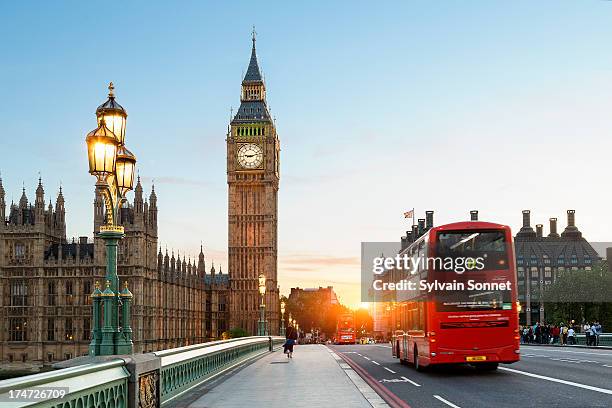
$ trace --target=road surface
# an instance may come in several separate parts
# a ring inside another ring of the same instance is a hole
[[[547,408],[554,407],[612,407],[612,350],[576,349],[533,346],[521,346],[521,361],[514,364],[502,365],[495,372],[480,372],[469,366],[431,368],[425,372],[418,372],[411,366],[400,365],[399,360],[391,357],[391,348],[388,344],[329,346],[339,355],[348,359],[363,369],[363,374],[382,386],[412,408],[424,407],[433,408],[511,407],[516,408],[539,407]]]

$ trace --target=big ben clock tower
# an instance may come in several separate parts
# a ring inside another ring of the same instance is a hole
[[[228,224],[228,261],[231,290],[230,309],[230,328],[242,327],[252,334],[257,334],[260,298],[258,287],[258,278],[261,273],[266,277],[265,307],[268,332],[275,335],[279,334],[279,295],[277,283],[277,208],[279,181],[279,161],[280,143],[266,103],[266,88],[257,62],[254,31],[253,44],[249,65],[241,87],[241,105],[231,122],[227,136]]]

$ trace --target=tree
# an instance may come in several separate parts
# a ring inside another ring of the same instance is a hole
[[[598,321],[602,324],[603,328],[608,331],[612,329],[612,273],[609,269],[607,261],[596,264],[591,270],[570,270],[558,272],[554,283],[545,286],[542,296],[547,313],[547,318],[550,323],[558,324],[562,322],[567,323],[574,319],[577,325],[587,321],[591,322]]]

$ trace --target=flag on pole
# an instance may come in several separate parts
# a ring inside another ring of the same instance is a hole
[[[414,219],[414,209],[411,210],[406,212],[404,212],[404,217],[406,218],[410,218]]]

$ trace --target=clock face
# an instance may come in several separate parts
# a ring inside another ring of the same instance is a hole
[[[263,160],[263,154],[262,150],[260,146],[255,144],[244,144],[238,149],[237,159],[240,166],[247,169],[254,169],[259,168]]]

